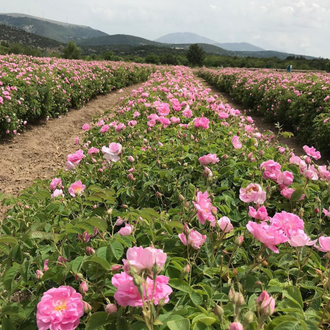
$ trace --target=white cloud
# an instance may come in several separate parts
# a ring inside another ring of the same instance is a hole
[[[193,32],[220,42],[250,42],[264,48],[317,56],[330,57],[330,43],[328,43],[328,32],[330,28],[330,0],[233,0],[229,1],[221,0],[184,0],[180,1],[170,0],[72,0],[35,0],[31,1],[21,0],[13,0],[5,4],[0,4],[0,12],[21,12],[29,14],[76,24],[87,25],[110,34],[132,34],[153,40],[167,33],[180,32]]]

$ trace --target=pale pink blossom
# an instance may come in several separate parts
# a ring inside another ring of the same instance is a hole
[[[123,259],[124,269],[125,272],[129,273],[130,267],[134,267],[139,275],[144,269],[152,273],[152,267],[156,264],[160,272],[163,267],[165,263],[167,258],[167,254],[160,249],[156,249],[152,247],[145,248],[141,247],[133,247],[128,249],[126,255],[127,259]]]
[[[288,241],[291,246],[296,247],[301,247],[306,245],[308,246],[313,245],[318,241],[316,240],[311,241],[310,237],[301,229],[297,229],[299,230],[290,230],[289,233],[289,237],[288,235],[289,240]]]
[[[76,197],[76,195],[82,195],[86,187],[86,186],[82,184],[81,180],[77,181],[72,184],[71,185],[68,190],[70,194],[72,197]]]
[[[65,197],[62,189],[55,189],[53,193],[52,195],[51,193],[51,198],[61,197]]]
[[[224,216],[217,221],[216,221],[218,225],[223,232],[228,233],[233,230],[233,226],[230,219],[228,217]],[[215,226],[215,222],[211,223],[211,226]]]
[[[246,188],[241,188],[240,191],[240,195],[239,197],[241,201],[248,203],[253,202],[256,204],[262,204],[265,202],[266,198],[266,192],[264,192],[259,184],[250,183]]]
[[[263,177],[264,179],[268,179],[268,178],[276,182],[281,173],[281,165],[278,163],[272,160],[267,160],[269,161],[264,162],[260,165],[260,169],[263,173]]]
[[[214,164],[219,162],[219,160],[216,155],[217,154],[209,154],[205,155],[199,158],[199,161],[202,166],[205,166],[209,164]]]
[[[250,216],[258,220],[265,221],[269,219],[267,211],[267,209],[263,206],[257,209],[257,210],[250,206],[249,207],[249,216]]]
[[[238,136],[233,136],[232,140],[231,141],[231,142],[235,149],[241,149],[242,147],[242,143],[240,141]]]
[[[292,231],[304,230],[304,221],[301,219],[296,215],[295,214],[286,212],[287,211],[283,211],[279,213],[276,213],[270,220],[272,226],[278,229],[283,231],[285,235],[290,236],[290,231],[294,230]]]
[[[210,199],[207,191],[203,192],[205,193],[199,192],[198,191],[196,198],[196,202],[193,202],[194,205],[197,211],[197,216],[199,220],[202,224],[205,224],[206,219],[207,220],[211,222],[215,222],[215,218],[212,212],[213,212],[217,209],[216,208],[212,206],[211,201],[211,199]]]
[[[124,228],[123,226],[118,232],[119,235],[123,236],[127,236],[132,234],[133,226],[132,226],[128,223],[126,223]]]
[[[288,171],[283,171],[285,172],[280,173],[277,178],[277,183],[284,186],[288,186],[292,184],[294,179],[293,173],[292,173]]]
[[[192,247],[194,249],[200,249],[201,247],[205,242],[207,237],[192,229],[191,229],[178,235],[180,240],[184,245],[188,245]],[[188,241],[187,239],[188,237]]]
[[[283,233],[273,226],[271,226],[263,222],[259,224],[251,221],[250,220],[246,226],[246,227],[254,237],[275,253],[279,253],[279,251],[276,245],[286,242],[288,239]]]
[[[243,325],[239,322],[234,322],[230,324],[229,329],[230,330],[244,330],[244,329]]]
[[[143,301],[140,295],[137,286],[133,282],[133,277],[124,272],[113,275],[111,282],[117,289],[114,295],[114,297],[119,305],[123,306],[142,307],[143,305]],[[142,284],[143,291],[144,295],[144,300],[147,301],[148,300],[152,302],[157,306],[162,299],[165,304],[169,301],[169,296],[172,292],[172,290],[168,284],[169,278],[162,275],[158,275],[156,279],[156,284],[151,278],[147,277],[146,282]]]
[[[92,147],[88,150],[88,154],[91,155],[99,153],[99,149],[94,147]]]
[[[319,246],[315,245],[314,246],[320,251],[325,253],[330,251],[330,237],[320,236],[318,240],[319,240]]]
[[[50,184],[50,188],[53,192],[58,186],[58,188],[62,188],[62,182],[61,178],[56,178],[52,179],[52,180]]]
[[[111,162],[116,162],[120,159],[120,155],[122,151],[122,145],[118,143],[114,143],[114,142],[109,144],[109,148],[108,148],[104,146],[102,147],[102,151],[104,155],[104,157],[108,162],[113,161]]]
[[[312,147],[308,147],[306,144],[304,147],[303,145],[303,149],[307,155],[317,160],[321,158],[321,156],[320,152],[316,150],[312,145]]]
[[[271,296],[269,295],[267,291],[263,291],[260,295],[256,300],[256,304],[258,305],[259,309],[264,315],[269,316],[273,314],[275,310],[275,299]]]

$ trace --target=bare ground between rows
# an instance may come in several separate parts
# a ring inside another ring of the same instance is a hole
[[[267,131],[272,131],[276,135],[276,139],[280,145],[287,145],[288,147],[295,155],[302,156],[306,155],[303,149],[303,145],[296,137],[286,138],[278,134],[278,129],[276,128],[274,123],[269,123],[264,121],[262,117],[251,114],[247,111],[246,113],[252,117],[254,121],[255,125],[260,133]],[[217,94],[222,101],[229,104],[232,108],[240,110],[243,112],[248,109],[243,107],[243,105],[233,100],[229,94],[221,92],[201,78],[196,75],[196,79],[199,80],[202,85],[206,88],[210,88],[214,94]],[[328,164],[329,160],[328,158],[323,157],[318,161],[316,161],[319,165]]]
[[[72,110],[60,118],[52,119],[42,122],[37,125],[31,125],[27,130],[19,136],[15,136],[12,140],[4,141],[0,144],[0,193],[10,194],[17,196],[19,192],[32,184],[35,179],[48,179],[53,177],[57,173],[59,169],[65,166],[67,155],[74,152],[80,148],[74,144],[75,137],[83,138],[83,131],[81,128],[84,123],[90,123],[93,117],[101,115],[107,110],[115,106],[120,102],[120,98],[130,95],[132,90],[137,88],[142,84],[137,84],[124,88],[122,94],[117,91],[104,95],[99,95],[82,108],[77,110]],[[0,204],[0,220],[5,210]]]

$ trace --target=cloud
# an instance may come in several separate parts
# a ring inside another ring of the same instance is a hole
[[[15,0],[0,6],[0,12],[21,12],[29,14],[76,24],[87,25],[110,34],[129,34],[139,36],[153,40],[167,33],[180,32],[193,32],[219,42],[251,42],[263,48],[318,56],[330,57],[330,45],[327,41],[330,28],[330,0],[256,0],[250,1],[242,0],[216,0],[184,0],[180,1],[170,0],[72,0],[36,0],[32,1],[20,0]]]

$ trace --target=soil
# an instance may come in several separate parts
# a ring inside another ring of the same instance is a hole
[[[74,144],[75,137],[79,137],[82,142],[84,132],[81,127],[85,123],[90,123],[94,117],[102,114],[107,110],[115,106],[120,102],[120,98],[130,95],[131,91],[138,88],[141,84],[137,84],[123,89],[123,92],[116,91],[108,94],[98,96],[81,109],[77,110],[73,109],[65,115],[60,118],[52,119],[38,123],[37,125],[30,125],[24,133],[9,140],[2,141],[0,144],[0,193],[11,194],[16,197],[20,191],[32,184],[35,179],[48,179],[53,177],[57,173],[59,169],[65,166],[67,155],[78,150],[79,146]],[[1,204],[0,206],[0,216],[1,214]]]
[[[65,167],[67,155],[78,150],[80,147],[74,144],[75,137],[79,137],[82,141],[84,132],[81,128],[84,123],[90,123],[95,116],[99,116],[119,103],[121,98],[130,95],[131,91],[138,88],[141,84],[126,87],[122,93],[118,91],[103,96],[99,96],[90,102],[84,107],[78,110],[71,110],[67,115],[28,127],[26,132],[9,140],[0,142],[0,193],[10,194],[14,196],[18,195],[20,191],[32,184],[35,179],[49,179],[55,176],[59,169]],[[197,78],[206,88],[211,88],[212,92],[220,97],[223,101],[228,103],[233,107],[243,111],[244,109],[241,105],[233,101],[229,96],[219,92],[208,84],[203,79]],[[288,139],[278,136],[278,139],[281,144],[286,144],[298,155],[303,155],[302,145],[294,138]],[[257,128],[262,132],[267,130],[276,131],[274,125],[263,122],[262,118],[258,117],[253,117]],[[0,205],[0,219],[5,210]]]

